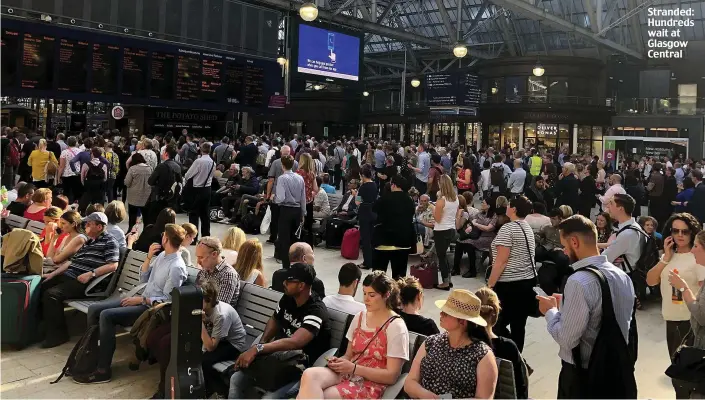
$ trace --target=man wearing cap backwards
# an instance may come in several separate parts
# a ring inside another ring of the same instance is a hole
[[[266,356],[277,352],[295,350],[302,350],[308,357],[307,367],[311,366],[330,346],[330,328],[327,308],[318,296],[312,294],[311,287],[316,275],[312,265],[301,263],[295,263],[287,270],[288,274],[284,282],[284,293],[275,312],[267,323],[260,342],[239,356],[235,365],[240,369],[231,378],[228,399],[245,398],[247,389],[251,387],[254,381],[242,371],[259,358],[267,358],[266,362],[276,362],[276,358]],[[282,398],[298,381],[293,381],[271,394],[271,398]]]
[[[140,270],[140,283],[147,283],[141,295],[135,294],[117,299],[105,300],[91,305],[88,309],[87,318],[89,326],[98,324],[100,331],[100,352],[96,371],[82,376],[74,376],[73,380],[78,383],[85,384],[110,382],[111,376],[111,367],[115,344],[116,325],[131,326],[138,318],[144,312],[153,304],[171,300],[171,293],[173,289],[181,286],[188,276],[185,264],[179,250],[186,234],[185,230],[181,226],[174,224],[167,224],[161,239],[161,244],[153,243],[149,249],[148,256],[143,263]],[[158,255],[154,256],[159,250],[164,250]]]
[[[72,258],[70,263],[66,263],[53,272],[44,276],[41,291],[43,317],[46,327],[46,335],[41,347],[46,348],[55,347],[69,341],[69,336],[64,315],[64,300],[85,298],[85,290],[89,282],[96,277],[113,272],[117,269],[119,258],[119,246],[117,240],[111,235],[105,231],[108,221],[107,216],[101,212],[94,212],[83,219],[85,226],[85,234],[88,238],[87,242],[80,248]],[[66,261],[60,257],[53,259],[58,265]]]

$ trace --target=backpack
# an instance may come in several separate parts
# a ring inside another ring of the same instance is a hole
[[[7,162],[13,167],[18,167],[20,163],[20,153],[19,148],[15,140],[11,139],[8,148],[9,158],[8,156]]]
[[[505,192],[507,189],[507,182],[504,175],[504,170],[503,166],[493,166],[490,170],[490,182],[492,186],[499,189],[499,192]]]
[[[99,345],[100,331],[98,325],[93,325],[88,327],[86,331],[73,348],[61,373],[56,380],[50,383],[54,384],[60,381],[65,375],[76,376],[93,373],[97,368],[99,356]]]
[[[222,158],[216,161],[218,162],[216,163],[221,163],[229,167],[232,156],[233,147],[228,144],[227,146],[226,144],[225,150],[222,154]]]
[[[630,274],[634,272],[645,278],[647,271],[659,262],[660,258],[658,244],[656,240],[648,235],[640,226],[632,224],[625,227],[618,231],[616,235],[618,235],[625,230],[629,229],[635,231],[646,238],[646,242],[639,258],[635,265],[630,265],[626,257],[623,257],[625,266],[627,267],[626,272]]]
[[[246,213],[242,218],[239,225],[242,230],[247,234],[259,234],[261,222],[254,213]]]
[[[187,144],[187,147],[185,153],[184,151],[184,156],[185,160],[189,160],[193,161],[197,159],[198,157],[198,151],[197,147],[195,143],[192,142]]]
[[[95,165],[91,162],[87,162],[88,170],[85,178],[85,182],[98,183],[102,182],[104,180],[105,176],[103,169],[103,164],[99,163],[98,165]]]
[[[614,311],[610,288],[604,275],[599,269],[593,266],[580,269],[593,274],[597,277],[600,284],[602,295],[602,316],[598,333],[591,352],[587,370],[582,368],[582,360],[579,343],[572,351],[574,363],[581,373],[579,385],[580,398],[610,398],[629,399],[637,397],[637,388],[635,378],[634,355],[630,349],[632,345],[632,327],[629,331],[630,342],[628,346],[617,322]],[[632,325],[634,322],[634,314],[632,314]]]

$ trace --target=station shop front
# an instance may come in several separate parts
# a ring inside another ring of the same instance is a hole
[[[365,124],[362,128],[364,137],[374,138],[406,144],[417,144],[426,142],[445,147],[455,143],[465,146],[476,145],[481,131],[481,124],[478,122],[430,122],[428,123],[406,123],[384,124]]]

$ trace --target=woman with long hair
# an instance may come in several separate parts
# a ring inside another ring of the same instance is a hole
[[[465,156],[462,160],[462,166],[458,170],[457,180],[457,184],[458,192],[461,193],[468,190],[474,193],[475,187],[473,180],[473,172],[472,174],[473,166],[470,157]]]
[[[265,287],[266,283],[264,276],[263,265],[263,250],[262,245],[257,238],[245,241],[240,247],[237,259],[233,267],[238,273],[241,280],[249,283],[253,283],[260,286]]]
[[[613,221],[611,217],[608,212],[600,212],[596,217],[596,225],[598,237],[598,248],[603,249],[609,247],[610,238],[613,232]]]
[[[394,310],[398,308],[399,290],[395,281],[381,271],[375,271],[363,279],[363,293],[366,309],[354,317],[347,332],[348,345],[345,354],[341,357],[333,357],[328,360],[327,367],[308,368],[303,374],[298,399],[346,398],[359,399],[380,399],[387,386],[395,383],[400,375],[402,366],[409,358],[409,334],[406,325]]]
[[[459,274],[463,253],[468,253],[469,268],[462,276],[466,278],[476,277],[477,273],[476,264],[477,252],[487,252],[490,250],[492,241],[496,235],[496,227],[497,217],[495,213],[495,202],[483,199],[479,214],[472,218],[470,224],[465,229],[468,234],[473,230],[477,230],[480,232],[478,238],[468,238],[461,240],[456,244],[453,271]]]
[[[30,153],[27,163],[31,168],[31,173],[34,186],[38,188],[45,188],[51,186],[49,179],[55,176],[58,169],[58,163],[53,152],[47,150],[47,141],[44,139],[39,139],[38,148]]]
[[[129,219],[129,231],[136,224],[138,216],[142,215],[144,220],[144,215],[146,210],[146,206],[151,194],[151,187],[148,182],[149,178],[152,173],[152,169],[146,162],[142,154],[138,153],[134,153],[131,158],[131,164],[124,179],[124,183],[128,190],[127,200]]]
[[[692,251],[696,236],[701,230],[701,225],[695,217],[688,213],[674,214],[667,222],[663,233],[665,237],[664,246],[664,253],[660,261],[647,272],[646,279],[647,286],[659,286],[662,300],[661,312],[666,324],[666,342],[669,356],[672,360],[679,346],[683,345],[692,345],[693,337],[689,335],[691,314],[680,293],[674,293],[668,279],[669,273],[676,273],[690,287],[697,287],[702,286],[705,280],[705,268],[698,265]],[[689,399],[692,388],[685,382],[677,380],[672,380],[677,399]]]
[[[358,158],[351,154],[348,157],[348,161],[346,167],[345,178],[345,182],[349,182],[352,180],[361,180],[360,175],[361,169]]]
[[[77,140],[75,136],[70,136],[67,140],[68,148],[62,151],[59,160],[59,169],[57,174],[59,181],[62,185],[64,194],[68,197],[70,205],[71,204],[81,198],[83,190],[79,175],[73,171],[69,162],[81,152],[77,146]]]
[[[355,201],[358,208],[358,219],[360,230],[361,245],[363,253],[363,263],[358,266],[362,269],[370,269],[374,264],[374,255],[372,243],[373,230],[376,218],[373,208],[377,199],[378,191],[376,184],[372,180],[372,165],[366,164],[362,166],[361,174],[362,182],[357,193]]]
[[[457,195],[451,179],[448,175],[441,175],[439,185],[440,193],[433,212],[435,222],[433,235],[435,243],[436,253],[439,260],[439,268],[442,279],[442,283],[435,286],[437,289],[448,290],[453,287],[451,280],[451,271],[446,257],[448,248],[455,236],[456,230],[456,216],[459,206],[458,196]]]
[[[46,209],[43,216],[43,221],[45,225],[39,236],[40,241],[43,254],[47,256],[50,245],[54,244],[59,247],[67,235],[62,232],[60,235],[57,231],[59,219],[64,212],[59,208],[53,206]]]
[[[185,236],[183,240],[179,249],[180,254],[184,262],[187,267],[193,266],[191,259],[191,254],[188,248],[193,242],[198,235],[198,228],[193,224],[189,223],[185,223],[181,225],[185,232]]]
[[[49,243],[48,250],[45,254],[45,258],[51,258],[59,254],[66,249],[69,248],[69,244],[72,240],[81,235],[81,225],[82,221],[79,213],[75,211],[67,211],[62,214],[57,223],[58,227],[65,236],[61,242],[54,240]],[[85,237],[84,237],[79,247],[85,242]]]
[[[239,252],[242,245],[247,239],[245,232],[240,227],[232,227],[227,230],[222,244],[223,248],[221,254],[229,265],[234,266],[238,257]]]
[[[304,229],[306,232],[305,241],[313,247],[313,205],[314,199],[318,191],[318,185],[316,179],[316,167],[314,161],[309,153],[301,153],[299,168],[295,171],[303,178],[305,188],[306,214],[304,221]]]
[[[417,352],[404,385],[404,391],[413,399],[437,399],[445,394],[454,399],[470,398],[493,399],[498,376],[498,370],[490,339],[485,328],[487,323],[480,314],[481,302],[477,296],[468,290],[454,289],[446,300],[438,300],[434,303],[440,310],[440,325],[446,332],[428,337]]]
[[[174,210],[170,208],[164,208],[159,214],[155,223],[147,226],[144,228],[143,232],[139,233],[133,230],[126,234],[127,248],[140,251],[147,253],[152,243],[161,243],[161,238],[167,224],[175,224],[176,218],[176,214]]]

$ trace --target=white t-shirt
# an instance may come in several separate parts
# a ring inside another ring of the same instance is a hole
[[[386,357],[397,358],[409,361],[409,333],[405,323],[401,318],[397,318],[387,324],[386,332],[387,340],[387,348]],[[375,332],[375,328],[368,327],[366,322],[367,318],[367,312],[365,310],[355,316],[349,327],[346,337],[350,343],[352,342],[355,330],[358,326],[361,316],[362,320],[360,327],[364,332]]]
[[[333,309],[355,315],[361,312],[366,310],[365,305],[355,300],[352,296],[348,295],[335,294],[323,298],[323,301],[327,308]]]
[[[459,202],[457,198],[452,202],[445,198],[445,204],[442,213],[441,221],[437,222],[434,226],[434,231],[443,231],[452,229],[455,230],[455,218],[458,210]]]
[[[660,277],[661,278],[660,287],[662,298],[662,315],[665,321],[685,321],[690,320],[691,315],[685,303],[675,305],[672,301],[672,288],[668,280],[669,272],[674,269],[677,269],[680,276],[688,285],[693,292],[697,292],[700,287],[699,282],[705,280],[705,267],[697,264],[694,255],[690,252],[686,253],[674,253],[670,262],[663,270]]]
[[[529,224],[535,234],[539,233],[543,227],[551,225],[551,221],[549,217],[544,215],[536,214],[531,214],[526,216],[524,220]]]

